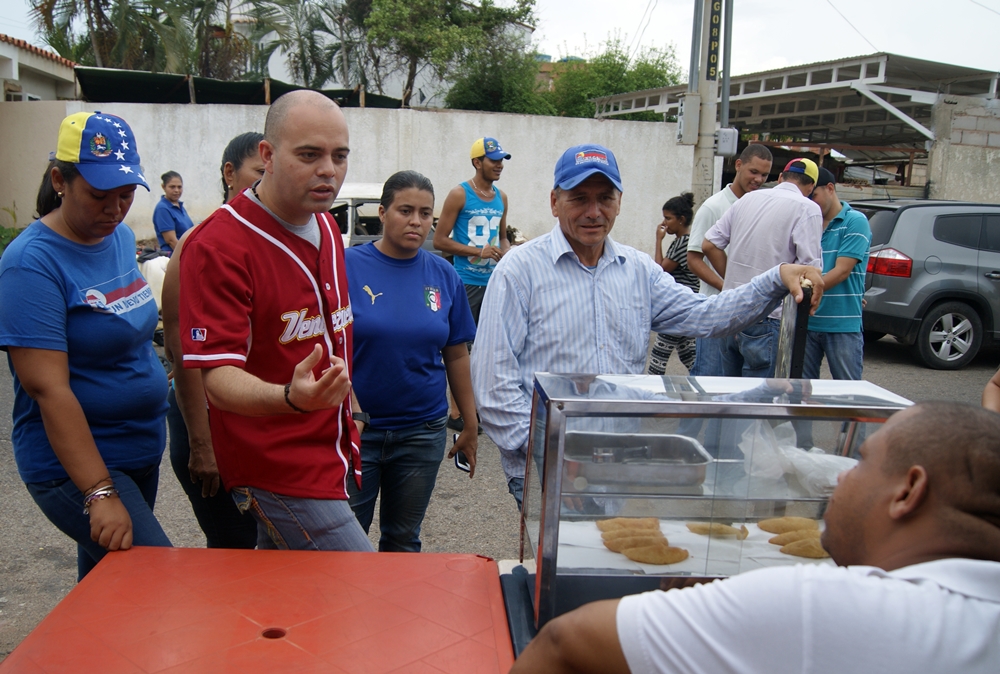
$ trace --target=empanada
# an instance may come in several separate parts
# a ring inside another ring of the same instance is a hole
[[[612,519],[601,520],[596,522],[597,526],[603,533],[614,529],[659,529],[660,524],[658,518],[610,518]]]
[[[818,522],[812,519],[800,517],[794,517],[790,516],[763,520],[758,522],[758,527],[764,531],[775,534],[782,534],[793,531],[812,529],[818,529]]]
[[[650,534],[639,534],[626,536],[614,537],[604,540],[605,547],[614,552],[622,552],[627,549],[655,545],[668,546],[668,541],[661,533],[650,530]]]
[[[787,545],[796,541],[809,538],[819,539],[822,533],[817,529],[807,529],[787,532],[770,538],[768,542],[775,545],[782,546]]]
[[[823,548],[818,538],[806,538],[788,544],[780,548],[780,552],[789,555],[817,559],[826,558],[830,556]]]
[[[689,555],[688,551],[684,549],[660,544],[626,549],[622,552],[628,559],[641,563],[659,565],[675,564],[683,561],[687,559]]]
[[[747,537],[749,533],[746,527],[742,525],[739,530],[732,526],[719,523],[706,523],[696,522],[694,523],[687,523],[687,527],[692,533],[714,537],[725,537],[734,536],[739,540],[743,540]]]

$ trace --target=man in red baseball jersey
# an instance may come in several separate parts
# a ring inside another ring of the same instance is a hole
[[[218,210],[188,236],[181,264],[181,325],[184,367],[203,368],[219,474],[242,511],[250,511],[258,523],[258,549],[373,550],[347,503],[347,479],[360,480],[359,435],[351,409],[352,315],[343,263],[343,244],[337,225],[328,212],[347,174],[349,148],[347,122],[338,106],[317,92],[295,91],[281,97],[269,108],[260,152],[266,172],[257,184]]]

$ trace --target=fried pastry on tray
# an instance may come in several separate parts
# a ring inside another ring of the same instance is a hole
[[[604,540],[605,547],[614,552],[620,553],[629,548],[634,548],[655,545],[660,545],[667,546],[669,541],[659,532],[655,532],[651,530],[649,534],[638,534],[625,536],[613,537]]]
[[[693,522],[686,525],[692,533],[714,537],[726,537],[735,536],[737,540],[743,540],[750,534],[745,525],[738,529],[732,526],[719,523],[711,523]]]
[[[641,563],[657,565],[662,565],[675,564],[683,561],[687,559],[689,555],[688,551],[684,549],[676,547],[671,547],[664,544],[659,544],[626,549],[622,553],[629,559]]]
[[[830,556],[822,547],[820,540],[816,538],[806,538],[788,544],[780,548],[780,552],[789,555],[817,559],[826,558]]]
[[[818,521],[808,518],[787,516],[787,517],[773,518],[759,521],[758,526],[761,530],[775,534],[782,534],[793,531],[812,529],[818,529]]]
[[[628,529],[614,529],[601,534],[603,541],[608,541],[620,538],[625,538],[637,536],[658,536],[665,539],[665,537],[659,529],[642,529],[630,528]]]
[[[658,518],[625,518],[621,517],[596,521],[597,527],[603,532],[610,531],[616,529],[659,529],[660,524]]]
[[[805,530],[800,530],[787,532],[770,538],[768,542],[775,545],[784,546],[799,540],[810,538],[819,539],[822,533],[817,529],[807,529]]]

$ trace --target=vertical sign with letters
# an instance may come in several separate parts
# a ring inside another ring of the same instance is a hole
[[[721,39],[721,26],[722,0],[712,0],[711,11],[709,16],[710,28],[709,32],[708,59],[706,71],[706,79],[714,81],[718,79],[719,65],[719,51]],[[730,2],[734,0],[726,0]]]

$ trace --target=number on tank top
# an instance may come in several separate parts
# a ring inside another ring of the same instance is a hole
[[[468,236],[471,246],[477,247],[481,248],[488,244],[494,246],[498,245],[500,217],[496,216],[489,218],[482,215],[477,215],[470,218],[468,222]],[[487,265],[496,263],[491,259],[484,260],[478,257],[471,257],[469,260],[471,264]]]

